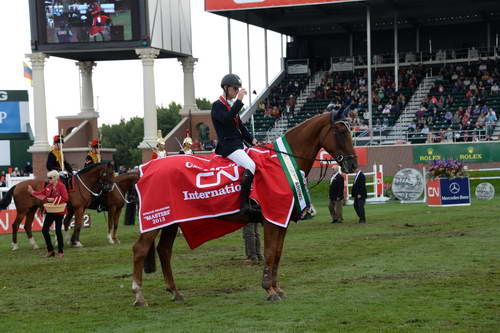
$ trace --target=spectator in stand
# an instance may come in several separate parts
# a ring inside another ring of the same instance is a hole
[[[486,117],[486,121],[485,123],[487,127],[487,140],[491,140],[491,137],[493,133],[497,121],[497,117],[496,114],[492,108],[490,108]]]
[[[390,114],[391,112],[391,106],[390,104],[386,104],[382,111],[382,114],[387,115],[385,114]]]
[[[491,93],[494,94],[498,94],[498,93],[500,89],[496,81],[491,87]]]
[[[383,118],[382,127],[386,128],[390,126],[389,119],[386,117]]]
[[[416,130],[416,125],[415,121],[412,121],[408,127],[408,132],[415,132]]]
[[[449,142],[447,143],[453,142],[453,132],[451,128],[449,127],[446,132],[445,134],[445,138],[443,142]]]
[[[421,131],[422,134],[426,134],[430,133],[429,126],[428,128],[427,124],[425,124]]]
[[[21,175],[21,174],[18,167],[15,167],[11,174],[11,177],[20,177]]]
[[[451,111],[449,110],[447,110],[444,116],[444,118],[447,124],[450,125],[451,125],[453,117],[453,115]]]
[[[2,170],[0,174],[0,187],[6,187],[6,174],[4,170]]]

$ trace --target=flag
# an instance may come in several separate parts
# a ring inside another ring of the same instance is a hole
[[[30,80],[31,85],[32,83],[32,70],[29,66],[29,65],[24,62],[23,63],[24,73],[24,77]]]

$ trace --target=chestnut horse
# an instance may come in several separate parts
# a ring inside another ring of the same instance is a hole
[[[68,213],[75,214],[75,226],[71,240],[72,247],[82,247],[79,238],[82,225],[82,220],[85,208],[91,203],[92,193],[100,192],[106,186],[111,186],[114,174],[113,166],[111,162],[92,165],[79,171],[74,177],[74,186],[73,191],[69,192],[69,198]],[[19,247],[17,241],[17,233],[22,220],[26,218],[24,226],[29,242],[34,249],[38,248],[32,234],[32,223],[37,209],[43,207],[43,202],[30,194],[27,189],[31,185],[35,191],[40,191],[45,185],[45,180],[26,180],[12,187],[4,198],[0,203],[0,209],[6,209],[13,197],[16,207],[17,214],[13,224],[12,243],[12,250],[17,250]]]
[[[108,242],[111,244],[119,244],[120,242],[117,236],[117,232],[121,211],[123,207],[127,202],[126,195],[130,188],[132,188],[137,182],[139,178],[139,173],[127,173],[115,177],[111,190],[103,194],[104,200],[105,200],[108,213]],[[69,211],[64,220],[64,226],[65,230],[68,230],[73,214],[74,213]],[[93,209],[96,207],[91,207],[88,209]]]
[[[348,125],[342,119],[342,114],[326,113],[309,119],[286,132],[285,136],[295,156],[298,156],[297,163],[300,169],[308,175],[319,151],[323,147],[340,164],[344,172],[353,172],[357,167],[356,157]],[[132,287],[135,298],[134,306],[143,306],[147,305],[142,292],[142,271],[145,266],[154,267],[154,240],[161,229],[161,235],[157,249],[160,259],[167,290],[172,293],[174,300],[183,300],[183,296],[179,293],[174,282],[170,260],[171,260],[173,243],[177,234],[178,224],[174,224],[164,228],[142,233],[133,247],[134,260],[133,267],[133,282]],[[279,286],[278,279],[278,268],[283,248],[284,240],[287,229],[273,224],[263,220],[265,249],[265,266],[263,272],[262,288],[266,291],[268,300],[276,301],[286,296],[284,292]],[[243,224],[261,221],[250,221],[249,217],[238,213],[220,217],[221,220],[237,221]]]

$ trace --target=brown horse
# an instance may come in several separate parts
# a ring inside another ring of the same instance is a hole
[[[295,156],[301,156],[297,159],[298,167],[308,175],[319,151],[323,147],[342,166],[343,171],[352,172],[357,168],[356,157],[348,125],[341,118],[342,114],[338,116],[331,113],[316,116],[298,125],[287,132],[285,136]],[[286,296],[279,287],[278,278],[278,268],[283,248],[284,240],[287,229],[275,225],[264,220],[265,262],[263,273],[262,287],[266,290],[268,300],[276,301]],[[134,306],[147,306],[142,293],[142,271],[144,267],[154,267],[154,240],[160,231],[158,230],[142,233],[133,247],[134,258],[133,271],[133,282],[132,287],[135,298]],[[172,293],[174,300],[183,300],[182,296],[177,289],[174,282],[171,265],[172,248],[177,232],[178,225],[174,224],[161,229],[161,235],[157,249],[160,259],[167,290]],[[222,216],[220,219],[240,222],[245,224],[251,222],[248,217],[238,214]],[[155,269],[146,270],[147,274]]]
[[[127,202],[126,195],[130,188],[132,188],[137,182],[139,178],[139,173],[127,173],[115,177],[111,190],[103,194],[104,200],[105,200],[108,213],[108,242],[111,244],[119,244],[120,242],[117,236],[117,232],[121,211],[123,207]],[[68,230],[73,215],[72,212],[68,212],[64,221],[65,230]],[[89,209],[95,209],[95,207],[89,207]]]
[[[72,247],[82,247],[79,238],[82,225],[82,220],[85,208],[91,203],[92,193],[100,192],[106,186],[111,186],[114,174],[112,162],[96,164],[81,170],[74,176],[74,190],[69,192],[69,198],[68,213],[75,214],[75,226],[71,240]],[[16,207],[17,215],[13,224],[12,243],[12,250],[16,250],[20,247],[17,242],[17,233],[23,218],[26,218],[24,226],[28,239],[34,250],[38,248],[32,234],[32,223],[37,209],[43,207],[43,202],[30,194],[27,189],[31,185],[35,191],[40,191],[45,185],[44,180],[26,180],[12,187],[4,198],[0,203],[0,209],[5,209],[10,203],[13,197]]]

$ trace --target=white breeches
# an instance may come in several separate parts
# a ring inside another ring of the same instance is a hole
[[[238,149],[226,157],[237,164],[242,167],[252,172],[252,174],[256,174],[255,173],[256,166],[255,163],[248,155],[243,149]]]

